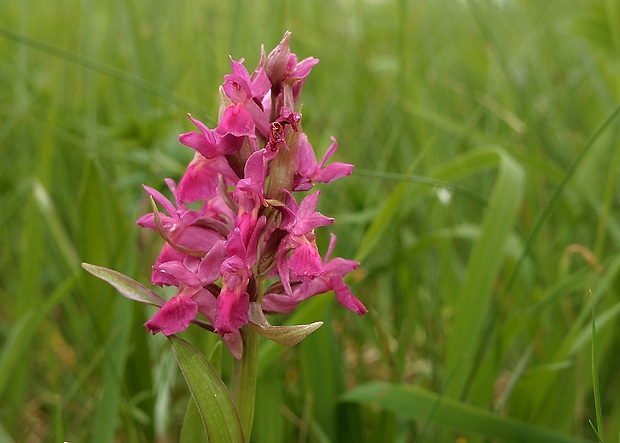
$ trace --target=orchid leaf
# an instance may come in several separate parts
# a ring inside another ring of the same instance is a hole
[[[199,411],[193,398],[189,398],[187,407],[182,426],[179,442],[182,443],[190,443],[200,441],[207,441],[205,431]]]
[[[95,276],[105,281],[114,287],[120,294],[129,299],[159,307],[167,302],[157,294],[140,283],[116,271],[106,268],[86,263],[82,263],[83,268]],[[213,332],[213,326],[202,320],[195,318],[190,322],[202,328]]]
[[[303,340],[303,339],[323,325],[323,322],[314,322],[309,324],[285,326],[274,326],[269,324],[264,315],[258,303],[252,303],[250,310],[250,323],[254,328],[258,334],[279,344],[290,347],[294,346]]]
[[[237,410],[227,388],[217,373],[205,357],[190,344],[174,335],[168,337],[173,348],[174,354],[188,385],[200,415],[210,443],[217,443],[244,442],[243,432]]]
[[[93,275],[105,281],[111,285],[122,295],[127,298],[132,300],[157,306],[161,306],[165,303],[164,299],[140,283],[116,271],[107,268],[85,263],[81,263],[83,268]]]
[[[323,325],[323,322],[314,322],[313,324],[286,326],[258,325],[251,323],[259,335],[261,335],[279,344],[291,347],[296,345],[313,332]]]

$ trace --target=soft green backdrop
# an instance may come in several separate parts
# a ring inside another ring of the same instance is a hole
[[[595,428],[611,442],[620,438],[619,224],[620,1],[616,0],[434,0],[176,1],[2,0],[0,10],[0,442],[177,441],[189,394],[165,339],[148,336],[142,324],[153,311],[124,299],[81,269],[81,261],[114,268],[145,283],[161,241],[133,224],[149,208],[140,184],[161,188],[165,177],[179,179],[193,152],[177,143],[177,134],[191,130],[188,112],[212,125],[217,118],[218,87],[229,68],[229,55],[254,68],[263,43],[269,51],[289,29],[294,53],[322,60],[309,77],[303,96],[304,127],[317,151],[324,152],[334,134],[340,142],[337,158],[357,165],[352,177],[324,187],[320,211],[337,219],[338,254],[364,263],[349,281],[355,293],[371,310],[362,319],[336,305],[329,294],[307,303],[295,316],[301,321],[326,321],[322,328],[291,351],[264,343],[253,442],[440,441],[561,441],[596,440]],[[194,328],[183,335],[209,356],[217,340]],[[231,359],[223,351],[221,365],[226,375]],[[592,341],[592,311],[596,318],[596,341]],[[319,234],[324,248],[328,230]]]

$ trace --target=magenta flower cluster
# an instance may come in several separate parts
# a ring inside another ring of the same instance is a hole
[[[334,220],[316,211],[320,192],[308,193],[298,200],[293,193],[311,190],[315,183],[327,183],[351,174],[354,165],[337,162],[325,163],[338,149],[335,138],[321,161],[317,161],[313,148],[302,128],[302,116],[297,111],[302,88],[317,59],[308,58],[299,62],[289,47],[290,33],[286,33],[279,45],[266,57],[263,49],[258,67],[250,74],[241,61],[231,59],[232,73],[226,75],[220,90],[221,102],[217,127],[211,129],[197,119],[188,116],[198,130],[180,135],[180,143],[197,151],[178,185],[169,178],[166,183],[173,197],[172,202],[154,188],[144,187],[152,198],[154,211],[137,220],[140,226],[158,231],[166,241],[153,267],[152,284],[177,287],[176,292],[145,325],[151,332],[169,335],[184,331],[200,312],[231,349],[241,346],[240,328],[248,323],[251,302],[259,303],[265,313],[289,313],[303,300],[331,290],[343,306],[361,315],[368,311],[344,282],[343,277],[360,265],[355,261],[331,257],[336,242],[333,234],[327,252],[322,259],[317,247],[314,229],[331,224]]]

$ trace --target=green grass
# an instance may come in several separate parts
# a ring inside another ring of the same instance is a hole
[[[307,302],[295,314],[271,319],[273,323],[326,321],[323,327],[292,349],[262,341],[253,442],[452,441],[597,441],[596,432],[610,442],[620,439],[620,369],[619,344],[620,242],[619,208],[620,1],[566,0],[272,1],[105,2],[61,0],[54,2],[2,2],[0,25],[0,245],[0,442],[178,441],[190,394],[167,339],[149,336],[142,324],[154,310],[119,297],[112,288],[81,270],[81,261],[114,268],[146,284],[161,240],[137,228],[134,221],[150,209],[140,184],[163,188],[163,177],[179,179],[193,153],[177,142],[177,135],[191,129],[186,112],[212,124],[217,118],[219,84],[229,69],[228,54],[254,67],[262,44],[271,49],[287,29],[293,31],[292,48],[300,57],[315,56],[321,60],[306,83],[303,100],[304,127],[317,151],[324,152],[333,133],[340,143],[337,159],[357,165],[352,177],[324,187],[320,211],[336,218],[339,255],[363,260],[349,284],[371,311],[361,319],[336,305],[330,294]],[[213,336],[195,327],[182,335],[229,377],[232,361]],[[327,244],[327,231],[319,233],[321,246]]]

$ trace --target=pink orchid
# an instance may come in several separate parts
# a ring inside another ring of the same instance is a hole
[[[242,60],[231,60],[231,73],[226,75],[220,90],[221,103],[217,126],[212,129],[190,115],[190,120],[198,130],[179,135],[179,142],[194,150],[195,154],[178,186],[171,178],[165,180],[172,195],[172,201],[155,189],[143,186],[158,208],[136,221],[140,226],[158,231],[165,241],[154,265],[151,280],[154,285],[177,287],[175,294],[167,302],[155,295],[140,300],[161,307],[145,324],[148,331],[168,335],[181,333],[193,322],[219,334],[235,358],[241,358],[243,349],[241,329],[250,322],[263,329],[267,323],[262,312],[290,313],[302,300],[333,290],[337,302],[362,316],[367,310],[344,282],[344,277],[360,265],[355,261],[331,257],[336,242],[333,234],[325,258],[321,258],[314,229],[332,224],[334,219],[317,212],[320,191],[307,195],[298,202],[293,192],[310,190],[315,183],[328,183],[351,174],[354,165],[338,162],[325,164],[338,148],[335,139],[319,163],[302,127],[302,115],[295,111],[304,82],[318,60],[310,57],[300,62],[289,48],[290,33],[286,33],[278,46],[266,58],[263,49],[258,67],[250,75]]]

